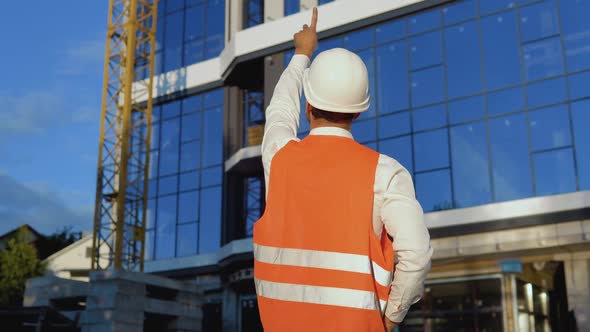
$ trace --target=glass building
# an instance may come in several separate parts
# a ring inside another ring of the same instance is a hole
[[[351,1],[283,0],[163,0],[159,2],[156,60],[156,88],[149,185],[146,271],[197,282],[207,290],[208,310],[221,311],[221,321],[207,319],[208,331],[260,331],[252,280],[252,226],[264,210],[264,185],[260,146],[265,119],[264,112],[279,76],[293,55],[292,34],[310,19],[310,7],[319,6],[319,51],[341,46],[357,53],[368,66],[372,107],[353,124],[354,139],[399,161],[413,176],[417,197],[426,213],[424,218],[431,232],[435,256],[424,299],[412,308],[401,331],[485,330],[490,331],[563,331],[569,326],[568,309],[581,329],[590,328],[589,291],[581,284],[590,282],[590,251],[590,131],[590,0],[513,0],[411,1],[402,7],[398,1]],[[306,137],[310,127],[302,111],[299,137]]]

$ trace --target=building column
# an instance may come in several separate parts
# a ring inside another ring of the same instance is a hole
[[[590,252],[574,253],[564,258],[564,262],[566,285],[569,310],[573,310],[579,331],[590,331]]]
[[[225,38],[226,44],[231,40],[236,33],[242,30],[243,24],[243,13],[244,9],[243,4],[244,0],[225,0],[225,11],[226,15],[225,26]]]
[[[242,196],[243,198],[243,181],[242,177],[236,174],[228,173],[224,171],[223,175],[222,224],[222,235],[221,241],[222,245],[226,244],[237,238],[241,238],[241,233],[243,233],[242,225],[239,221],[242,219],[243,211]],[[225,161],[244,146],[244,119],[242,107],[243,101],[243,95],[239,87],[235,86],[225,87],[224,118],[224,151],[223,155]]]
[[[284,16],[284,0],[276,1],[278,0],[264,0],[264,23],[271,22]]]
[[[284,53],[279,53],[272,55],[266,56],[264,60],[264,109],[268,106],[272,97],[275,87],[283,71],[285,66],[284,59]]]
[[[516,282],[514,275],[509,274],[505,274],[502,276],[502,280],[503,286],[502,293],[504,305],[504,309],[505,327],[507,332],[515,332],[516,322],[515,312],[516,312],[515,304],[514,300],[516,296],[514,287]]]
[[[238,294],[226,284],[223,290],[222,305],[222,317],[223,325],[222,330],[225,332],[234,332],[239,331],[239,321],[238,323],[239,316],[237,311],[238,309]]]

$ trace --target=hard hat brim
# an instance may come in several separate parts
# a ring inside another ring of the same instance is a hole
[[[310,83],[309,76],[309,68],[304,70],[303,81],[303,86],[306,100],[314,107],[321,110],[330,112],[347,113],[360,113],[365,111],[369,109],[370,103],[370,99],[369,95],[363,102],[353,105],[345,105],[327,101],[319,97],[313,90]]]

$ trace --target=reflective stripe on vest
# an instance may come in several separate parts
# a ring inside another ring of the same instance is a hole
[[[385,311],[386,300],[379,300],[379,309],[377,306],[376,296],[375,292],[359,290],[333,287],[305,285],[273,282],[264,280],[255,279],[257,295],[277,300],[292,301],[306,303],[320,304],[362,309],[376,310]]]
[[[371,260],[368,256],[364,255],[323,251],[301,249],[285,248],[280,248],[254,244],[254,253],[256,260],[264,263],[326,269],[360,273],[372,275],[377,283],[385,287],[389,287],[391,282],[392,272],[386,270]]]

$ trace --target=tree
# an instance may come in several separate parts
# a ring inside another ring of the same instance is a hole
[[[21,306],[27,279],[43,275],[45,271],[45,263],[38,258],[37,251],[34,246],[27,241],[28,234],[24,228],[20,228],[16,238],[10,240],[7,249],[0,252],[0,305],[7,306]]]
[[[54,233],[39,240],[37,244],[36,244],[38,252],[39,258],[43,260],[51,255],[56,252],[62,249],[75,242],[81,238],[81,233],[72,232],[72,226],[68,227],[65,227],[60,231]]]

